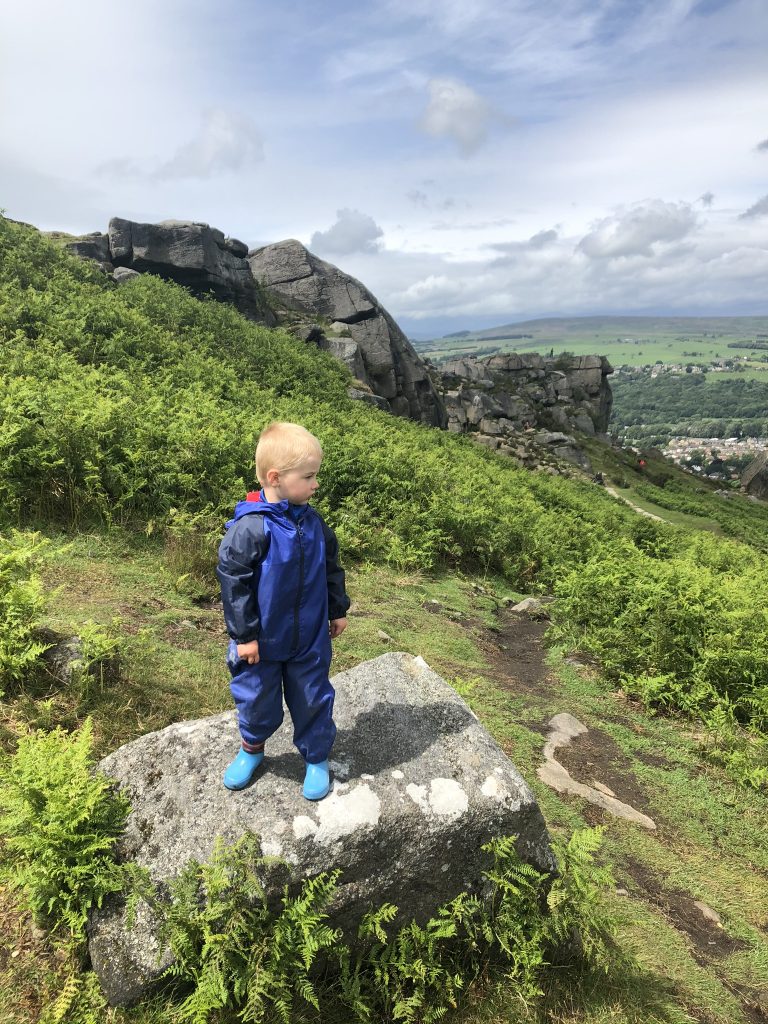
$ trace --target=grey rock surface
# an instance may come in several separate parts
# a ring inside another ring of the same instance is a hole
[[[388,401],[394,413],[444,428],[447,423],[445,409],[423,362],[394,320],[367,288],[354,278],[311,253],[298,241],[290,239],[252,250],[248,258],[253,276],[266,291],[268,300],[301,314],[309,314],[329,321],[337,332],[346,327],[349,337],[359,352],[362,366],[353,371],[375,394]],[[353,366],[354,352],[348,347],[347,365]]]
[[[93,260],[106,272],[110,272],[112,268],[108,236],[100,232],[93,232],[71,242],[66,243],[64,247],[66,251],[81,258]]]
[[[276,323],[275,317],[263,299],[253,279],[245,256],[247,251],[245,245],[235,239],[226,239],[222,232],[203,223],[169,220],[154,224],[141,223],[113,217],[109,224],[109,246],[112,264],[142,272],[150,272],[183,285],[198,295],[212,295],[220,301],[231,302],[245,315],[254,320],[272,325]]]
[[[391,413],[391,408],[389,402],[379,396],[375,395],[369,390],[364,390],[361,388],[350,387],[347,391],[349,397],[373,406],[385,412]]]
[[[124,284],[131,280],[141,276],[139,272],[126,267],[118,267],[113,270],[112,277],[117,284]]]
[[[576,795],[608,811],[614,815],[636,823],[649,830],[656,830],[656,824],[651,818],[615,797],[615,795],[609,788],[601,784],[594,786],[582,783],[574,779],[569,772],[555,757],[555,752],[559,747],[567,745],[590,730],[569,713],[565,712],[556,715],[548,721],[549,731],[543,753],[544,760],[537,770],[538,777],[549,786],[558,792]]]
[[[444,398],[450,431],[469,434],[479,443],[506,452],[505,443],[513,440],[528,428],[535,427],[540,431],[532,440],[537,445],[553,443],[541,439],[551,431],[569,435],[575,431],[605,440],[612,404],[612,394],[608,379],[612,369],[606,358],[595,355],[551,358],[529,353],[506,353],[479,358],[470,356],[449,360],[433,371],[433,377]],[[573,447],[555,451],[557,457],[573,463],[591,473],[589,461],[580,451],[577,443],[570,439]]]
[[[267,757],[249,787],[239,792],[226,791],[221,781],[223,771],[240,746],[234,711],[175,725],[139,738],[106,757],[98,767],[118,782],[133,804],[118,856],[143,864],[160,885],[175,877],[192,857],[203,863],[210,857],[217,834],[232,844],[248,830],[259,834],[263,853],[283,858],[292,883],[338,867],[343,872],[330,920],[352,941],[362,914],[388,900],[401,908],[401,919],[426,920],[438,906],[463,891],[482,891],[482,871],[488,864],[479,847],[493,837],[517,834],[520,855],[544,871],[555,868],[547,831],[535,798],[513,764],[481,725],[462,698],[418,657],[390,652],[334,677],[338,734],[331,761],[334,778],[332,791],[322,802],[310,803],[302,798],[303,762],[291,743],[291,723],[287,720],[267,744]],[[110,1001],[118,1005],[139,998],[170,960],[158,947],[156,922],[145,906],[131,932],[127,930],[122,906],[114,903],[91,917],[90,958]]]
[[[768,452],[762,452],[745,469],[740,480],[741,485],[750,497],[768,501]]]

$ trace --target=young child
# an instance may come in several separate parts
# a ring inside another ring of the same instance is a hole
[[[323,455],[319,440],[297,423],[273,422],[261,433],[256,450],[256,473],[263,490],[249,493],[237,506],[220,545],[217,575],[220,580],[225,621],[231,639],[227,659],[231,675],[231,689],[238,711],[242,748],[224,773],[224,785],[231,790],[246,787],[264,758],[264,743],[283,722],[283,692],[294,725],[294,741],[306,763],[303,795],[310,800],[321,800],[330,789],[328,757],[337,732],[332,716],[335,693],[328,676],[331,659],[331,641],[346,629],[347,597],[335,534],[307,502],[318,488],[317,476]]]

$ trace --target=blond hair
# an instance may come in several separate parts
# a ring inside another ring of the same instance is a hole
[[[319,440],[301,425],[288,422],[274,421],[261,432],[257,445],[255,454],[257,478],[261,484],[265,484],[268,471],[273,469],[283,472],[296,468],[312,456],[322,459],[323,453]]]

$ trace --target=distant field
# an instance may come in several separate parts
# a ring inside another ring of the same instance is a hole
[[[575,354],[599,354],[607,356],[614,366],[651,364],[655,362],[708,362],[713,359],[750,355],[748,374],[768,377],[768,350],[749,350],[745,347],[729,348],[729,344],[768,340],[768,317],[683,318],[631,317],[559,318],[529,321],[451,337],[414,342],[417,351],[436,361],[463,355],[482,355],[497,351],[535,352],[545,354],[569,351]]]

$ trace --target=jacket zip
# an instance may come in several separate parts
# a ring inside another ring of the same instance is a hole
[[[299,582],[294,610],[293,650],[297,651],[299,643],[299,613],[301,597],[304,583],[304,558],[303,535],[303,525],[301,519],[294,524],[296,528],[300,549],[300,565]]]

